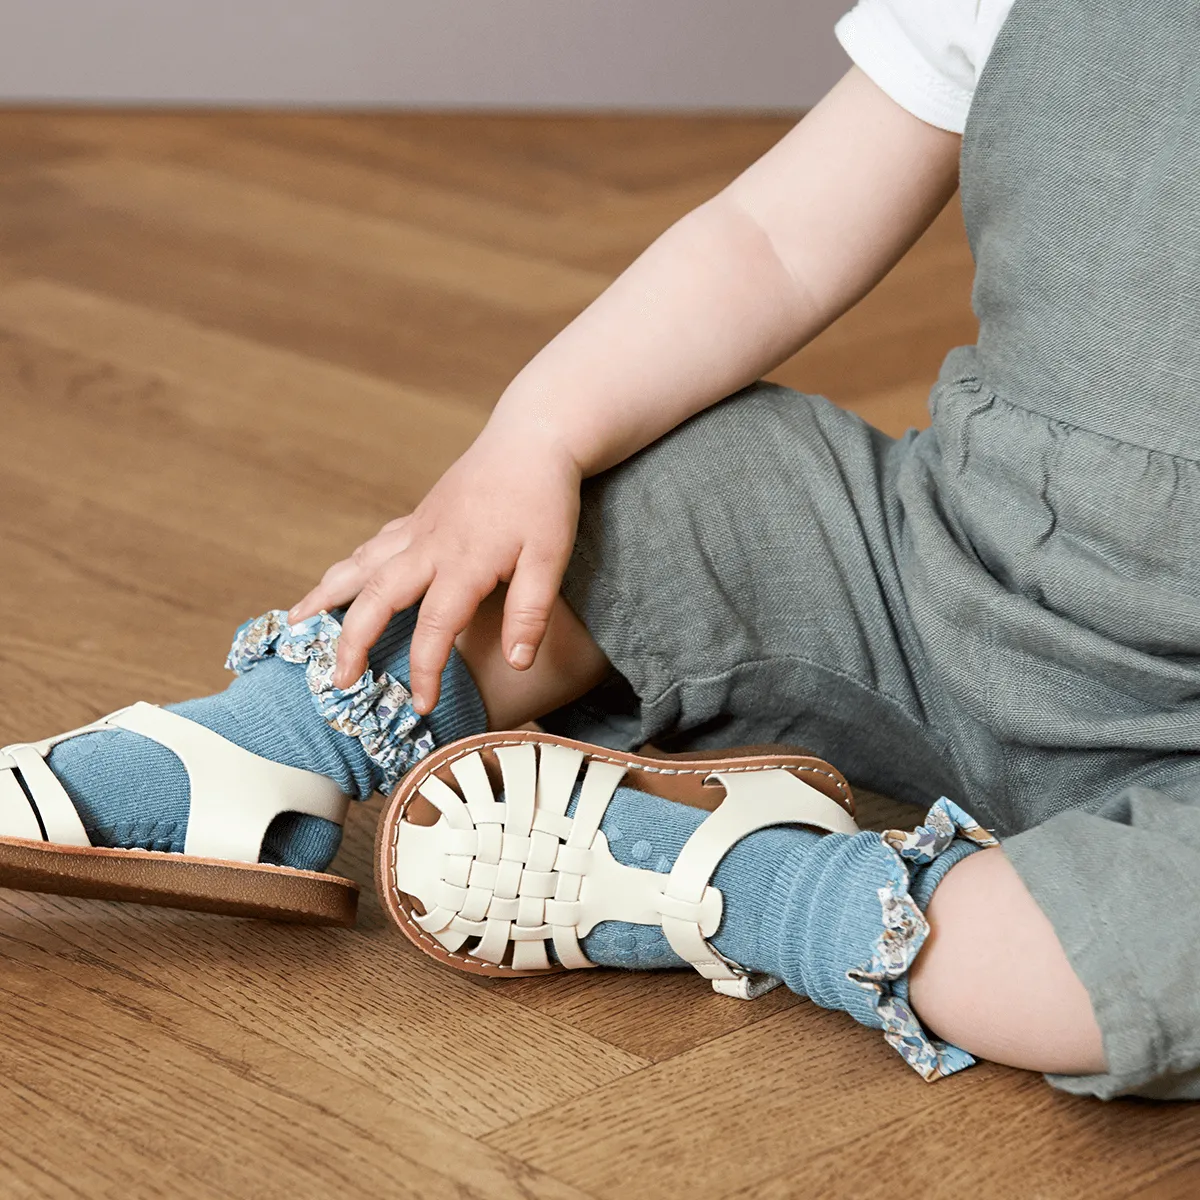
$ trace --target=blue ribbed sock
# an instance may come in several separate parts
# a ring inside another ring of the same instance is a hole
[[[884,929],[879,888],[908,874],[908,892],[923,912],[945,872],[977,847],[958,839],[928,865],[902,864],[877,833],[824,834],[792,825],[761,830],[736,843],[719,865],[711,882],[724,894],[723,922],[711,942],[722,954],[750,970],[777,976],[792,990],[825,1007],[843,1010],[865,1025],[881,1027],[873,993],[847,978],[846,971],[868,964]],[[619,788],[601,823],[614,857],[623,864],[667,872],[707,813],[626,788]],[[588,959],[601,965],[645,969],[683,966],[658,927],[609,922],[597,926],[581,943]],[[903,996],[903,979],[895,990]]]
[[[818,834],[800,827],[768,828],[737,842],[718,866],[711,883],[724,894],[723,919],[711,943],[723,954],[751,970],[766,970],[759,964],[758,936],[777,872],[793,856],[821,840]],[[668,873],[687,840],[708,814],[703,811],[623,787],[617,790],[600,824],[615,859],[625,865]],[[581,941],[586,956],[598,965],[648,969],[686,966],[669,945],[660,927],[604,921]]]
[[[47,763],[68,792],[94,845],[182,852],[190,805],[187,773],[173,751],[136,734],[119,730],[95,733],[67,741],[52,750]],[[383,775],[356,738],[334,730],[321,715],[305,679],[305,666],[269,656],[238,677],[222,693],[171,705],[167,708],[210,729],[242,748],[277,762],[329,776],[348,796],[366,800],[380,784]],[[286,813],[274,819],[265,837],[260,861],[304,869],[324,870],[341,843],[341,825],[308,814]],[[487,729],[482,701],[461,658],[454,652],[443,675],[440,703],[424,721],[438,745]],[[368,657],[372,670],[405,682],[409,679],[409,646],[416,619],[415,607],[395,616]]]

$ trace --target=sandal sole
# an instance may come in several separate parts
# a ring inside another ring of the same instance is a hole
[[[0,887],[36,892],[184,909],[192,911],[314,925],[350,927],[356,922],[359,885],[339,876],[264,864],[249,864],[145,850],[65,846],[12,838],[0,838]]]

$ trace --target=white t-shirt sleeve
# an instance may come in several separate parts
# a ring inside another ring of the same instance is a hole
[[[922,120],[937,127],[959,133],[963,132],[975,85],[995,31],[982,27],[992,23],[987,12],[981,25],[980,10],[997,7],[977,0],[862,0],[836,23],[835,34],[853,62],[896,102]]]

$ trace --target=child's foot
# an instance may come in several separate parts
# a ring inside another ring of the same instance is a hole
[[[953,864],[991,838],[950,801],[940,801],[913,834],[857,832],[846,812],[850,791],[829,764],[802,758],[663,763],[537,735],[538,757],[528,739],[495,749],[504,790],[494,804],[485,761],[494,742],[477,738],[435,754],[405,780],[384,820],[380,882],[388,909],[403,931],[427,952],[462,969],[488,974],[600,965],[648,968],[691,965],[735,994],[747,995],[774,981],[878,1029],[929,1079],[969,1065],[969,1055],[926,1037],[906,1003],[906,973],[928,930],[922,913],[936,885]],[[728,796],[713,815],[691,805],[682,776],[715,774]],[[417,792],[441,812],[437,825],[421,822]],[[463,798],[430,773],[449,766]],[[626,774],[639,788],[618,785]]]
[[[167,707],[248,751],[278,763],[327,776],[347,795],[361,800],[394,783],[398,772],[437,743],[486,728],[481,701],[460,658],[453,656],[443,678],[443,699],[434,712],[419,722],[399,684],[408,679],[408,647],[416,616],[412,609],[395,617],[370,656],[371,675],[340,694],[323,685],[322,672],[329,668],[339,626],[334,617],[315,617],[289,632],[280,614],[268,614],[240,630],[229,663],[240,674],[223,693]],[[71,799],[93,846],[183,852],[189,817],[190,781],[180,759],[168,748],[125,729],[86,734],[62,743],[51,750],[47,763]],[[260,862],[318,871],[326,869],[340,845],[342,825],[318,816],[286,811],[272,821],[262,845]]]

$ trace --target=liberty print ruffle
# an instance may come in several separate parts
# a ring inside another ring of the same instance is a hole
[[[898,873],[878,890],[884,926],[869,963],[846,972],[849,979],[876,993],[876,1010],[882,1022],[885,1039],[928,1083],[973,1065],[975,1059],[962,1049],[927,1035],[907,1001],[897,993],[897,983],[905,976],[928,935],[929,923],[909,894],[909,864],[918,869],[933,862],[960,836],[981,848],[999,845],[998,841],[954,802],[944,797],[935,802],[922,825],[911,831],[889,830],[880,834],[883,844],[896,853]]]
[[[240,626],[226,661],[227,668],[241,675],[272,654],[292,663],[304,665],[307,684],[323,717],[335,730],[357,739],[384,776],[381,791],[390,792],[410,768],[435,749],[432,735],[411,705],[411,694],[405,685],[381,672],[377,677],[370,668],[346,689],[339,689],[331,683],[342,626],[325,611],[291,626],[284,610],[272,610]]]

